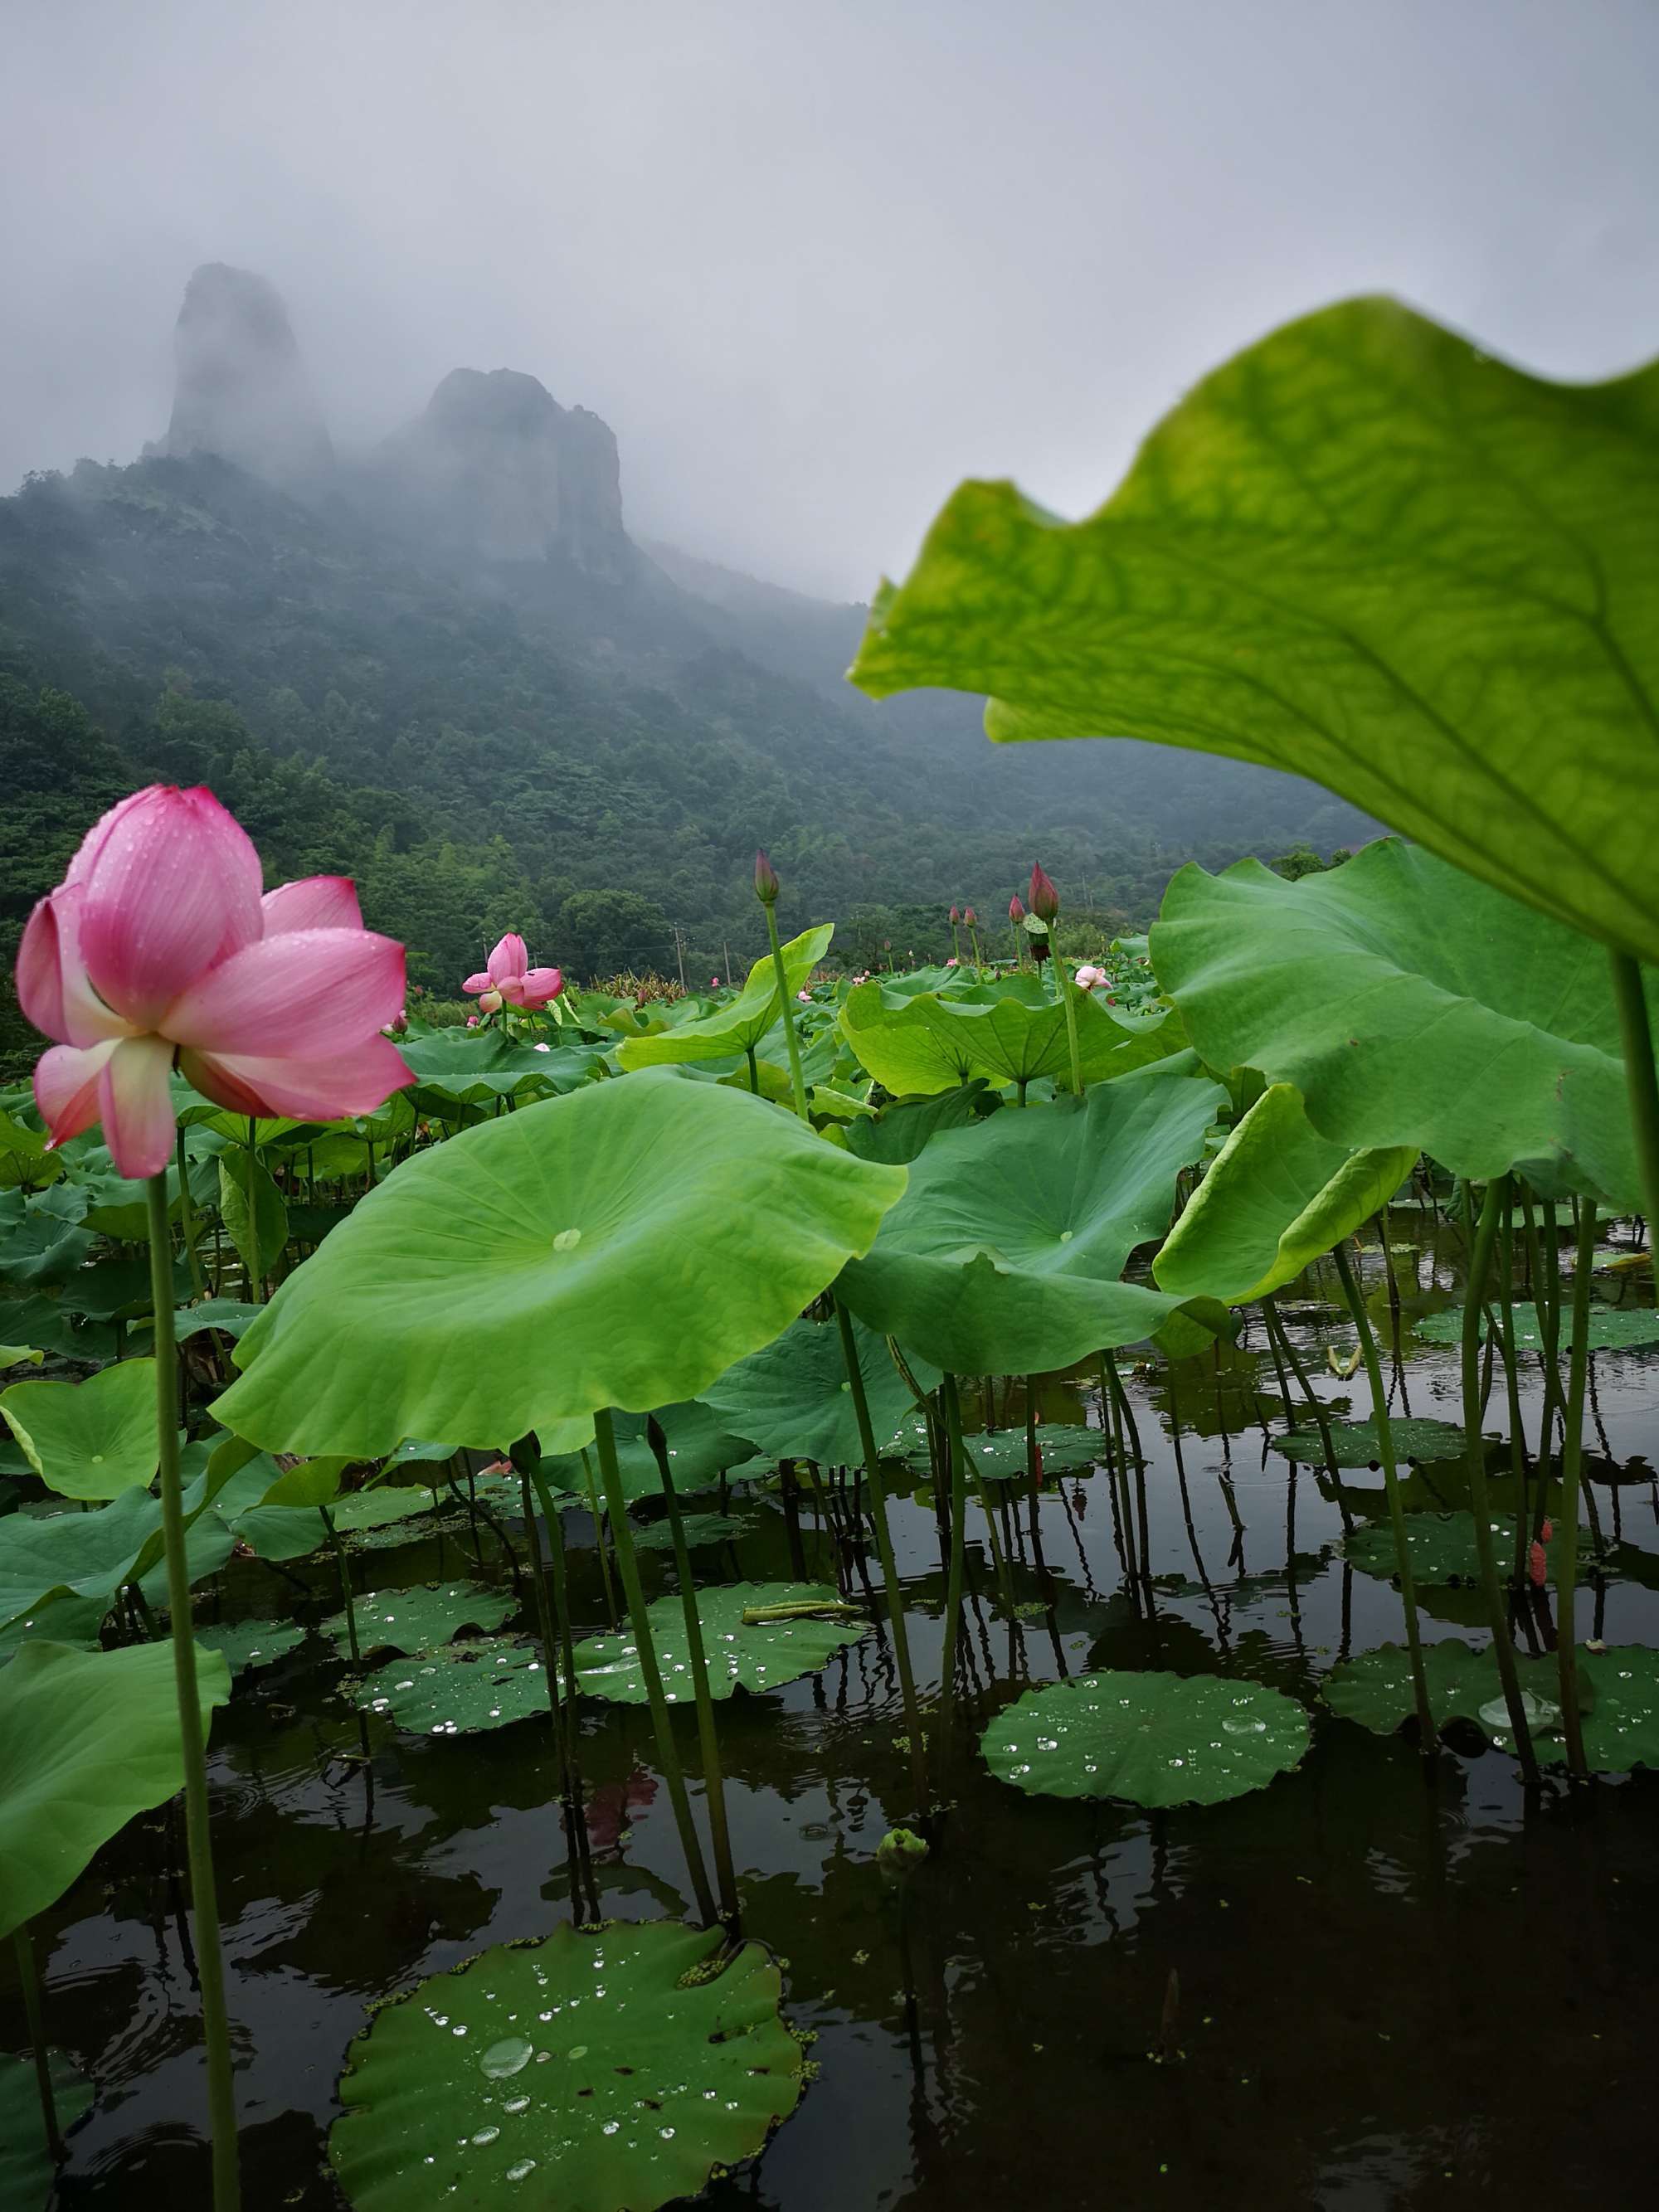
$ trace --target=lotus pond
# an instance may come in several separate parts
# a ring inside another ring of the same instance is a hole
[[[941,969],[836,977],[828,924],[781,939],[777,872],[755,861],[769,948],[739,988],[647,1004],[572,989],[510,932],[469,979],[475,1023],[435,1029],[403,1007],[404,959],[335,877],[266,889],[252,842],[210,793],[150,787],[101,818],[22,933],[18,1000],[52,1047],[0,1104],[0,1637],[1,2200],[13,2205],[656,2212],[663,2203],[1407,2206],[1544,2189],[1558,2202],[1644,2203],[1659,1752],[1659,1493],[1650,1223],[1659,1216],[1659,1071],[1654,1057],[1654,370],[1596,390],[1544,385],[1389,303],[1354,302],[1276,333],[1194,390],[1100,516],[1063,529],[997,487],[964,487],[903,587],[880,594],[854,681],[982,690],[1001,740],[1117,729],[1302,769],[1411,832],[1291,882],[1254,862],[1173,877],[1152,931],[1079,963],[1047,874]]]

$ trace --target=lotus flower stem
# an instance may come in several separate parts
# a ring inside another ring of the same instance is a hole
[[[566,1801],[571,1797],[571,1778],[558,1684],[561,1656],[549,1594],[547,1570],[540,1540],[535,1500],[532,1492],[529,1462],[539,1460],[539,1447],[533,1434],[514,1443],[510,1455],[519,1477],[521,1504],[531,1562],[532,1589],[544,1664],[556,1755]]]
[[[1659,1071],[1656,1070],[1654,1046],[1645,996],[1643,967],[1632,955],[1614,950],[1610,952],[1613,992],[1618,1008],[1624,1052],[1628,1101],[1646,1210],[1650,1249],[1659,1234]]]
[[[347,1558],[327,1506],[319,1506],[319,1510],[336,1565],[346,1618],[351,1666],[359,1668],[362,1662],[355,1607],[355,1598]]]
[[[793,1017],[789,986],[777,927],[775,902],[765,902],[764,910],[780,1000],[780,1017],[783,1024],[787,1050],[795,1112],[804,1122],[808,1122],[808,1107],[799,1043]]]
[[[1519,1387],[1518,1362],[1511,1289],[1513,1261],[1512,1179],[1504,1177],[1504,1205],[1498,1229],[1500,1255],[1498,1272],[1499,1350],[1504,1371],[1510,1433],[1510,1467],[1517,1490],[1513,1571],[1517,1583],[1523,1579],[1527,1559],[1527,1507],[1528,1473]]]
[[[599,1407],[594,1413],[595,1441],[618,1571],[623,1588],[659,1752],[698,1909],[707,1922],[713,1922],[717,1917],[674,1736],[632,1540],[617,1457],[614,1429],[609,1407]]]
[[[1387,1401],[1373,1334],[1344,1243],[1336,1245],[1334,1255],[1342,1289],[1358,1339],[1370,1391],[1390,1521],[1395,1545],[1419,1733],[1419,1748],[1425,1758],[1433,1755],[1438,1744],[1429,1698],[1422,1655],[1414,1584]]]
[[[1073,1091],[1080,1099],[1084,1093],[1075,1002],[1077,987],[1066,959],[1056,952],[1054,958],[1056,989],[1065,1012]]]
[[[25,1921],[14,1930],[13,1942],[32,2052],[39,2100],[48,2154],[54,2165],[61,2164],[67,2155],[58,2120],[32,1926]]]
[[[836,1297],[833,1301],[869,1492],[871,1511],[908,1738],[912,1778],[919,1813],[928,1804],[926,1745],[908,1640],[902,1597],[887,1516],[884,1481],[851,1318],[843,1303]]]
[[[256,1179],[258,1164],[256,1148],[257,1121],[249,1116],[247,1138],[245,1147],[245,1200],[249,1250],[245,1258],[247,1297],[251,1303],[263,1303],[256,1192]]]
[[[1522,1770],[1529,1784],[1537,1781],[1537,1764],[1522,1697],[1506,1604],[1498,1574],[1492,1537],[1482,1438],[1480,1370],[1481,1322],[1486,1285],[1500,1218],[1508,1212],[1511,1198],[1510,1178],[1502,1175],[1489,1182],[1474,1232],[1463,1308],[1462,1369],[1467,1480],[1470,1496],[1477,1558],[1504,1700]],[[1474,1221],[1472,1188],[1466,1180],[1461,1187],[1465,1221]]]
[[[1270,1292],[1260,1300],[1268,1332],[1299,1384],[1321,1437],[1328,1475],[1334,1489],[1346,1534],[1353,1531],[1352,1517],[1335,1455],[1334,1437],[1326,1407],[1311,1387],[1311,1382],[1285,1330],[1273,1297]]]
[[[1581,1198],[1572,1288],[1568,1398],[1563,1455],[1562,1526],[1556,1577],[1558,1594],[1557,1653],[1559,1685],[1570,1765],[1576,1775],[1587,1773],[1577,1692],[1577,1667],[1576,1596],[1583,1420],[1588,1369],[1588,1334],[1597,1218],[1595,1202]]]
[[[964,1452],[962,1446],[960,1413],[955,1376],[947,1373],[942,1377],[941,1390],[945,1408],[951,1507],[945,1638],[941,1662],[940,1775],[942,1779],[950,1750],[954,1717],[956,1664],[964,1571],[966,1484]]]
[[[703,1771],[705,1801],[708,1807],[722,1917],[733,1938],[740,1934],[740,1909],[732,1852],[716,1723],[691,1565],[664,1432],[654,1417],[647,1417],[647,1436],[657,1464],[667,1514],[685,1625]]]
[[[549,1539],[545,1559],[550,1570],[551,1605],[548,1600],[548,1575],[529,1493],[520,1487],[530,1550],[557,1757],[560,1765],[575,1917],[599,1920],[602,1911],[588,1849],[579,1756],[576,1705],[578,1692],[565,1577],[562,1522],[540,1468],[539,1446],[520,1454],[520,1480],[532,1486]],[[564,1667],[565,1687],[562,1717],[556,1681],[561,1658]]]
[[[752,1094],[759,1097],[761,1089],[755,1048],[752,1043],[745,1047],[748,1066],[749,1086]]]
[[[177,1352],[172,1282],[172,1252],[167,1179],[164,1170],[146,1178],[154,1328],[161,1501],[170,1620],[185,1784],[186,1846],[207,2060],[207,2084],[211,2122],[213,2212],[236,2212],[240,2202],[233,2073],[210,1826],[204,1735],[198,1686],[179,1461]]]

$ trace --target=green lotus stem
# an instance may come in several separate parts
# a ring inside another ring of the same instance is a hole
[[[842,1600],[806,1601],[803,1600],[746,1607],[740,1617],[744,1626],[766,1626],[801,1620],[842,1622],[862,1620],[864,1616],[861,1607]]]
[[[617,1565],[624,1592],[659,1756],[698,1908],[706,1921],[713,1922],[717,1915],[673,1734],[630,1531],[617,1457],[614,1431],[610,1408],[602,1407],[594,1412],[595,1441]]]
[[[864,1462],[872,1522],[909,1743],[910,1766],[919,1810],[928,1802],[926,1747],[908,1639],[902,1598],[887,1516],[884,1487],[851,1317],[842,1301],[832,1295],[844,1363]]]
[[[946,1598],[945,1637],[941,1661],[940,1776],[944,1773],[950,1749],[954,1717],[956,1659],[963,1581],[965,1549],[965,1455],[961,1444],[960,1408],[954,1376],[947,1373],[942,1378],[950,1487],[950,1546]]]
[[[562,1521],[538,1465],[530,1474],[549,1536],[548,1559],[550,1571],[554,1608],[565,1674],[567,1694],[573,1708],[571,1766],[575,1774],[574,1706],[578,1692],[573,1631],[569,1607]]]
[[[14,1930],[13,1943],[24,2003],[43,2125],[49,2155],[54,2165],[62,2163],[66,2155],[57,2114],[32,1927],[25,1921]]]
[[[1545,1389],[1538,1453],[1540,1473],[1536,1499],[1530,1517],[1531,1540],[1536,1540],[1547,1513],[1547,1473],[1556,1410],[1561,1404],[1559,1370],[1559,1258],[1553,1205],[1546,1205],[1549,1266],[1545,1266],[1543,1247],[1535,1223],[1530,1191],[1523,1182],[1519,1186],[1528,1255],[1528,1267],[1541,1342],[1540,1364]]]
[[[1480,1326],[1485,1289],[1500,1218],[1510,1205],[1510,1177],[1504,1175],[1489,1182],[1474,1234],[1465,1291],[1462,1346],[1462,1373],[1465,1433],[1465,1466],[1473,1515],[1476,1554],[1504,1697],[1522,1766],[1528,1783],[1537,1780],[1537,1763],[1521,1692],[1507,1607],[1498,1571],[1486,1474],[1480,1398]],[[1460,1185],[1465,1218],[1474,1220],[1472,1188],[1466,1179]]]
[[[1146,1464],[1131,1404],[1116,1364],[1115,1354],[1111,1350],[1105,1350],[1101,1355],[1116,1407],[1129,1440],[1129,1450],[1138,1468]]]
[[[1505,1193],[1502,1219],[1499,1224],[1498,1314],[1499,1349],[1504,1370],[1510,1435],[1510,1469],[1517,1488],[1513,1573],[1517,1583],[1524,1579],[1527,1564],[1527,1507],[1528,1475],[1519,1388],[1518,1360],[1514,1320],[1512,1289],[1513,1258],[1513,1193],[1511,1178],[1503,1177]]]
[[[1387,1401],[1375,1340],[1344,1243],[1336,1245],[1334,1255],[1345,1297],[1358,1334],[1371,1395],[1390,1520],[1395,1543],[1419,1733],[1419,1748],[1426,1757],[1437,1749],[1437,1739],[1428,1694],[1419,1627],[1416,1598]]]
[[[550,1706],[553,1716],[562,1778],[573,1892],[579,1921],[583,1916],[581,1889],[585,1881],[587,1893],[586,1914],[596,1923],[603,1916],[588,1847],[579,1752],[578,1688],[566,1582],[562,1522],[540,1468],[539,1448],[524,1455],[530,1464],[520,1468],[521,1480],[527,1474],[548,1532],[547,1561],[550,1568],[552,1600],[550,1621],[544,1583],[543,1554],[528,1498],[524,1498],[526,1527],[538,1595],[538,1621],[550,1679]],[[564,1668],[565,1688],[563,1726],[553,1681],[560,1657]],[[558,1640],[556,1655],[552,1639],[556,1630]]]
[[[745,1047],[749,1076],[749,1086],[752,1094],[759,1096],[761,1089],[755,1047],[750,1043]]]
[[[769,942],[780,997],[781,1018],[785,1030],[795,1111],[804,1123],[808,1121],[807,1100],[799,1043],[793,1018],[787,976],[776,922],[775,904],[767,902],[764,906]]]
[[[196,1243],[194,1214],[189,1184],[185,1127],[181,1122],[177,1131],[177,1170],[179,1188],[179,1212],[184,1246],[195,1295],[199,1298],[206,1296],[205,1280]]]
[[[654,1417],[647,1417],[647,1436],[657,1464],[666,1510],[684,1620],[714,1861],[723,1917],[732,1935],[740,1933],[740,1909],[732,1857],[714,1712],[696,1591],[679,1504],[669,1463],[665,1436]]]
[[[1072,1085],[1074,1094],[1081,1098],[1084,1093],[1075,1006],[1076,987],[1065,959],[1056,952],[1054,957],[1057,991],[1061,1000],[1066,1018]]]
[[[237,2212],[240,2203],[234,2084],[210,1825],[204,1737],[198,1685],[179,1461],[177,1346],[172,1292],[172,1252],[166,1175],[149,1177],[146,1186],[154,1327],[161,1506],[185,1799],[186,1852],[195,1924],[194,1938],[203,2010],[212,2141],[213,2212]]]
[[[1653,1041],[1646,1002],[1641,964],[1630,954],[1615,950],[1610,951],[1613,994],[1619,1014],[1625,1061],[1628,1102],[1646,1210],[1650,1249],[1659,1234],[1659,1072],[1656,1071]]]
[[[319,1509],[335,1561],[345,1612],[351,1666],[359,1668],[362,1662],[355,1608],[355,1594],[351,1583],[348,1560],[332,1518],[326,1507],[319,1505]]]
[[[617,1624],[618,1617],[605,1537],[605,1516],[602,1510],[586,1449],[583,1447],[580,1454],[595,1529],[595,1545],[598,1554],[603,1589],[608,1618],[613,1631]]]
[[[1557,1563],[1558,1614],[1557,1636],[1558,1672],[1571,1771],[1579,1776],[1588,1772],[1577,1692],[1576,1621],[1576,1598],[1583,1417],[1589,1359],[1588,1335],[1597,1215],[1594,1201],[1580,1199],[1571,1302],[1569,1382],[1563,1464],[1562,1528]]]
[[[258,1267],[258,1246],[255,1176],[258,1162],[256,1148],[257,1121],[249,1116],[247,1138],[245,1148],[246,1170],[245,1201],[247,1216],[247,1232],[252,1256],[244,1262],[247,1275],[247,1293],[250,1303],[262,1303],[262,1278]]]

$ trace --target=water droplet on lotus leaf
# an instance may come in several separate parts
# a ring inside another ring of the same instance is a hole
[[[479,2062],[481,2070],[488,2078],[499,2079],[509,2077],[520,2072],[530,2061],[532,2054],[532,2044],[522,2036],[501,2039],[482,2053]]]

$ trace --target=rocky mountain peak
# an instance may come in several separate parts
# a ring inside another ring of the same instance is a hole
[[[266,279],[252,272],[216,263],[197,268],[187,285],[175,331],[175,400],[167,434],[152,450],[176,459],[202,451],[215,453],[267,480],[297,489],[317,482],[331,471],[332,445],[310,385],[283,299]]]

